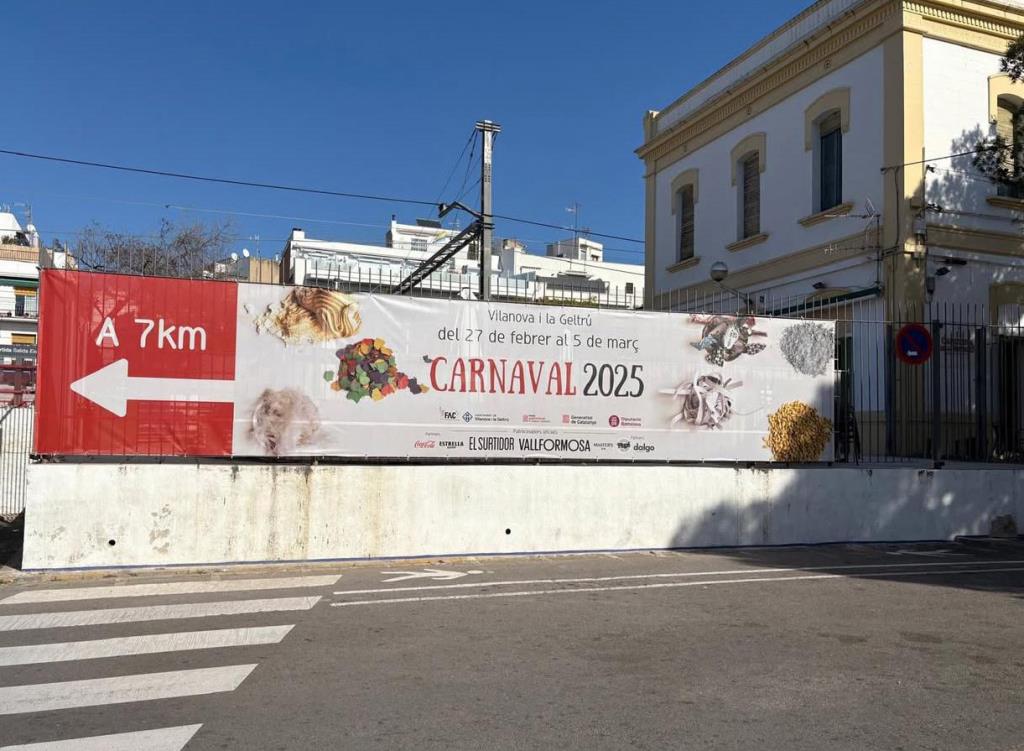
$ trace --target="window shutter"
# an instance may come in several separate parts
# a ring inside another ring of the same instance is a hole
[[[819,195],[820,193],[819,211],[826,211],[842,203],[842,135],[840,114],[836,112],[823,119],[819,126],[820,139],[819,143],[820,171]]]
[[[743,160],[742,165],[743,190],[742,195],[742,232],[743,238],[751,237],[760,233],[760,161],[759,156],[756,152]]]
[[[1021,132],[1021,116],[1019,111],[1007,100],[1000,98],[996,113],[996,135],[1008,146],[999,156],[999,165],[1007,177],[1012,179],[1008,182],[999,182],[997,186],[998,195],[1018,197],[1019,190],[1012,177],[1020,173],[1021,165],[1021,150],[1024,143]]]
[[[692,185],[684,185],[679,192],[679,239],[678,260],[685,260],[694,256],[694,190]]]

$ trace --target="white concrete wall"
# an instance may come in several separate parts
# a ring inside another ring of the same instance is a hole
[[[925,158],[932,159],[970,151],[983,139],[994,135],[994,127],[989,121],[988,78],[999,73],[999,56],[936,39],[924,38],[923,43],[923,65]],[[995,186],[980,177],[972,165],[972,157],[968,155],[949,160],[943,159],[931,163],[935,171],[926,175],[926,189],[929,202],[938,204],[948,211],[939,215],[929,214],[929,221],[1005,232],[1015,232],[1011,211],[989,206],[985,199],[996,194]],[[1024,83],[1020,90],[1024,96]]]
[[[882,208],[883,74],[882,47],[875,48],[658,173],[656,180],[655,243],[655,279],[658,292],[706,281],[712,263],[723,259],[733,272],[812,246],[828,243],[862,231],[869,225],[866,219],[838,218],[805,228],[797,220],[817,212],[813,199],[813,152],[805,150],[805,110],[821,95],[838,87],[851,87],[850,130],[843,134],[843,200],[855,202],[854,213],[865,213],[865,199],[870,199],[876,208]],[[766,132],[766,168],[761,177],[761,231],[769,235],[767,242],[733,253],[724,248],[737,240],[738,187],[731,184],[731,150],[747,135]],[[695,254],[702,259],[697,266],[671,274],[665,269],[676,261],[676,218],[672,211],[671,183],[678,174],[693,168],[699,169],[699,195],[695,210]]]
[[[924,74],[925,158],[932,159],[972,150],[980,140],[994,135],[994,127],[989,121],[989,77],[999,74],[999,56],[927,37],[923,42]],[[926,174],[928,201],[944,207],[942,213],[928,213],[928,222],[965,228],[1021,235],[1019,216],[1011,210],[989,205],[986,199],[997,194],[996,186],[978,176],[969,155],[931,162],[936,171]],[[951,266],[951,273],[937,278],[934,302],[987,306],[991,283],[1024,283],[1024,260],[929,245],[929,274],[946,264],[943,257],[952,256],[968,261],[967,266]],[[1024,82],[1018,85],[1020,95],[1024,98]]]
[[[905,468],[746,469],[660,466],[494,466],[348,466],[39,464],[30,466],[24,559],[26,569],[287,560],[813,543],[947,539],[959,534],[986,534],[993,516],[1012,513],[1019,519],[1024,499],[1024,470],[920,470]]]

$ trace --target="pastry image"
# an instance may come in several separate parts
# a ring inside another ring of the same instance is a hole
[[[270,333],[289,343],[316,343],[346,338],[358,333],[361,325],[361,318],[355,300],[346,294],[318,288],[295,288],[278,304],[269,306],[267,310],[254,320],[259,333]]]
[[[252,413],[251,435],[267,456],[286,456],[292,453],[296,447],[309,443],[320,430],[321,424],[317,408],[310,398],[293,389],[283,389],[279,390],[265,389],[257,400]]]
[[[721,428],[733,413],[733,397],[729,392],[742,386],[742,382],[726,378],[718,374],[700,374],[672,389],[663,389],[658,393],[675,398],[678,411],[671,419],[670,426],[674,426],[680,423],[690,426],[712,429]]]

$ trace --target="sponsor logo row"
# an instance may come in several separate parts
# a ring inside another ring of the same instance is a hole
[[[465,448],[472,452],[491,453],[514,453],[533,455],[540,453],[553,454],[579,453],[585,454],[614,448],[623,453],[633,453],[648,454],[655,450],[655,446],[642,439],[624,439],[614,442],[593,442],[588,439],[581,439],[569,437],[519,437],[512,435],[500,435],[498,436],[471,436],[464,440],[452,440],[424,439],[415,441],[414,446],[415,450],[453,450]]]
[[[448,422],[481,423],[507,423],[511,422],[510,418],[490,413],[475,413],[468,411],[448,410],[442,409],[440,413],[442,420]],[[616,415],[610,415],[607,419],[608,426],[612,428],[638,428],[643,426],[642,418]],[[561,416],[561,425],[584,426],[596,426],[598,422],[597,418],[591,415],[580,415],[564,413]],[[549,424],[553,421],[546,416],[527,413],[522,415],[521,424]]]

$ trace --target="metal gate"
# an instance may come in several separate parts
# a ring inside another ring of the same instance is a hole
[[[0,517],[13,518],[22,512],[25,506],[27,477],[26,473],[33,444],[34,418],[34,408],[32,404],[17,406],[7,405],[0,406]]]

